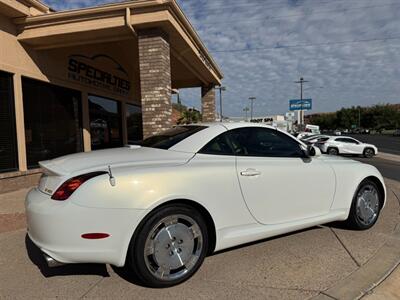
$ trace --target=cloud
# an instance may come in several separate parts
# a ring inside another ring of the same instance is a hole
[[[255,115],[261,115],[284,113],[288,108],[288,99],[299,98],[299,86],[293,83],[302,76],[310,82],[306,85],[305,96],[314,99],[314,112],[332,111],[353,105],[371,105],[384,102],[400,103],[400,87],[398,83],[400,76],[400,1],[386,0],[250,0],[216,0],[212,1],[200,0],[178,0],[180,5],[196,29],[225,74],[224,85],[228,88],[224,95],[224,111],[226,115],[237,116],[243,115],[243,108],[249,105],[248,97],[253,96],[257,97],[255,104]],[[116,1],[98,0],[71,0],[67,1],[47,0],[46,2],[57,9],[69,9],[102,4]],[[183,102],[191,106],[200,107],[200,90],[194,89],[182,93]]]

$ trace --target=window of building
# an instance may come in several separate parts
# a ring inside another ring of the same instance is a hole
[[[0,72],[0,172],[14,171],[18,169],[17,146],[15,124],[14,101],[12,75],[4,72]]]
[[[27,162],[28,168],[37,168],[39,161],[50,159],[69,154],[83,151],[81,112],[81,96],[80,92],[31,79],[22,78],[24,110]]]
[[[120,147],[123,145],[121,129],[121,124],[122,124],[120,103],[114,100],[92,95],[89,95],[89,117],[90,121],[91,143],[92,150]]]
[[[128,144],[134,144],[143,139],[142,117],[142,114],[141,107],[136,105],[128,104],[126,106],[126,118],[127,126]]]

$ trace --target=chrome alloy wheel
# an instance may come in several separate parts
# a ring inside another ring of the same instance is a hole
[[[366,185],[360,189],[357,195],[356,210],[356,214],[358,219],[363,225],[368,226],[376,221],[379,211],[379,197],[378,192],[373,185]]]
[[[150,232],[146,240],[144,251],[145,263],[149,271],[157,278],[164,281],[170,281],[178,279],[187,273],[194,267],[200,256],[203,249],[203,236],[199,225],[191,217],[184,215],[171,215],[160,220],[153,228]]]

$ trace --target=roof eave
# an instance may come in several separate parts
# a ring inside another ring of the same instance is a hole
[[[105,5],[65,11],[53,12],[41,15],[15,19],[15,23],[22,25],[33,25],[36,23],[58,21],[67,18],[82,17],[97,14],[116,12],[120,10],[124,11],[128,8],[134,9],[155,6],[166,5],[178,20],[181,25],[187,32],[198,49],[211,65],[215,73],[219,77],[220,81],[223,77],[223,73],[211,55],[192,25],[183,12],[175,0],[138,0],[134,1],[130,1]],[[27,0],[30,1],[38,1],[36,0]]]

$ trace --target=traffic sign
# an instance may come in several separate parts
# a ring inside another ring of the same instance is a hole
[[[290,111],[308,110],[312,110],[312,99],[305,99],[301,100],[299,99],[289,100],[289,107]]]

